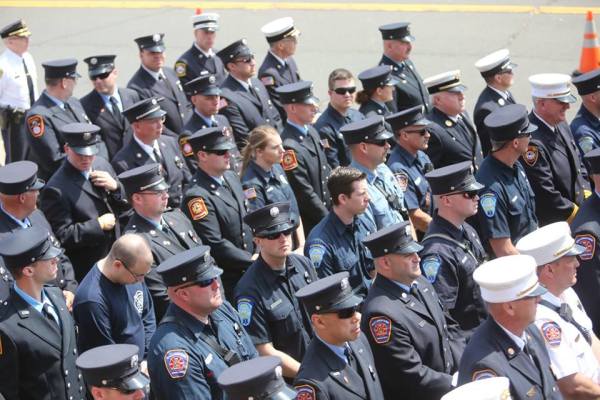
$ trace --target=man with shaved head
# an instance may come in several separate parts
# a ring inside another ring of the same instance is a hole
[[[78,347],[81,352],[98,346],[117,343],[136,344],[140,348],[139,359],[144,361],[149,342],[156,328],[156,323],[151,296],[144,282],[144,277],[150,270],[153,260],[151,249],[144,237],[137,234],[125,234],[115,241],[108,255],[96,263],[82,281],[76,293],[73,314],[80,333]],[[146,371],[145,360],[141,370]]]

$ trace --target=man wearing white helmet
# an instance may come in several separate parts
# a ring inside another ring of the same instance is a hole
[[[537,309],[535,324],[539,329],[545,341],[545,345],[551,360],[551,366],[562,394],[567,398],[594,399],[600,397],[600,365],[596,356],[599,342],[592,330],[592,323],[585,312],[575,291],[571,288],[577,280],[578,257],[586,250],[576,243],[566,222],[557,222],[541,228],[523,237],[516,246],[520,253],[532,256],[536,261],[539,280],[548,290],[542,297]]]
[[[508,378],[504,377],[495,377],[473,382],[462,385],[443,396],[440,400],[462,400],[466,399],[473,400],[510,400],[510,395],[509,386],[510,382]]]
[[[532,323],[535,319],[537,305],[541,295],[547,291],[539,283],[536,273],[536,263],[533,257],[526,255],[511,255],[497,258],[478,267],[472,276],[481,289],[481,295],[487,306],[490,316],[474,333],[464,351],[460,362],[458,380],[459,385],[469,382],[499,376],[506,376],[510,381],[510,394],[513,400],[538,399],[555,400],[562,399],[551,371],[549,358],[540,333]]]

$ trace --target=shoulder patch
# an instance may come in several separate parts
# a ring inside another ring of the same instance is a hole
[[[529,145],[526,152],[523,157],[523,159],[527,165],[532,166],[536,164],[539,155],[538,146],[534,145]]]
[[[244,196],[246,200],[251,200],[257,197],[256,191],[254,187],[250,187],[244,190]]]
[[[173,349],[167,351],[164,356],[165,367],[169,375],[173,379],[179,379],[184,377],[187,371],[189,363],[189,356],[185,350],[181,349]]]
[[[408,175],[404,172],[398,172],[400,173],[395,173],[394,176],[399,187],[403,192],[406,191],[408,184]]]
[[[541,327],[542,334],[546,342],[551,346],[556,346],[560,345],[562,336],[562,331],[559,325],[553,321],[549,321],[544,323]]]
[[[27,118],[27,123],[28,129],[31,135],[35,138],[41,137],[45,133],[45,129],[43,117],[40,115],[33,115]]]
[[[594,148],[594,139],[588,136],[583,136],[578,140],[578,144],[584,154],[588,153],[590,151]]]
[[[241,321],[243,326],[246,327],[250,325],[251,319],[254,303],[248,298],[242,297],[237,302],[237,310]]]
[[[189,157],[193,155],[193,151],[192,147],[188,142],[188,138],[190,138],[186,136],[179,139],[179,142],[182,153],[185,157]]]
[[[498,376],[496,372],[494,370],[490,369],[482,369],[484,370],[479,370],[474,372],[472,375],[472,381],[474,381],[496,377]]]
[[[273,77],[271,76],[264,76],[260,78],[261,82],[266,86],[270,86],[275,84],[275,81]]]
[[[376,344],[384,344],[389,342],[391,335],[392,324],[390,319],[381,315],[376,317],[372,317],[369,322],[370,332]]]
[[[295,152],[291,149],[285,151],[281,162],[282,166],[285,171],[289,171],[293,170],[298,167],[298,164]]]
[[[314,387],[310,385],[304,384],[303,385],[299,385],[295,386],[295,389],[297,393],[296,399],[299,400],[316,400],[316,395]]]
[[[596,239],[592,234],[588,234],[575,235],[575,241],[577,245],[584,246],[585,250],[582,254],[578,255],[581,260],[586,261],[592,259],[594,256],[596,243]]]
[[[325,247],[321,244],[311,244],[309,247],[308,251],[309,257],[314,268],[319,268],[325,253]]]
[[[184,77],[186,76],[187,72],[187,65],[185,62],[181,61],[175,63],[175,68],[174,68],[176,73],[179,78]]]
[[[481,195],[480,200],[480,205],[485,213],[486,217],[490,218],[494,217],[496,208],[497,198],[496,193],[491,192]]]
[[[441,264],[441,258],[437,255],[432,255],[424,258],[421,262],[421,268],[424,274],[430,283],[434,283],[437,277]]]
[[[200,220],[208,215],[208,211],[203,199],[199,197],[193,199],[188,202],[188,208],[193,220]]]

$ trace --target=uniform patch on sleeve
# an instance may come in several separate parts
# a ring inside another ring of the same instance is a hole
[[[165,367],[169,375],[173,379],[179,379],[184,377],[187,371],[189,363],[189,356],[185,350],[181,349],[173,349],[167,351],[164,356]]]
[[[243,326],[248,327],[251,321],[253,307],[253,303],[250,299],[246,298],[240,298],[237,302],[237,310]]]
[[[193,150],[192,146],[188,143],[188,137],[183,137],[179,139],[179,142],[182,153],[185,157],[189,157],[193,155]]]
[[[474,372],[472,376],[472,381],[474,381],[496,377],[498,376],[496,372],[494,370],[490,369],[482,369],[484,370],[479,370]]]
[[[590,151],[594,148],[594,142],[592,138],[588,136],[584,136],[579,139],[578,144],[584,154],[588,153]]]
[[[395,174],[394,175],[397,183],[399,187],[403,192],[406,191],[408,184],[408,175],[404,172],[400,172]]]
[[[273,77],[271,76],[264,76],[260,78],[261,82],[266,86],[270,86],[275,84],[275,81]]]
[[[187,73],[187,64],[184,62],[180,61],[175,63],[175,68],[174,68],[176,73],[179,78],[185,77]]]
[[[45,127],[43,117],[40,115],[31,115],[27,120],[27,124],[29,131],[34,138],[38,138],[42,136],[45,132]]]
[[[289,149],[291,150],[286,150],[283,155],[282,162],[281,161],[282,166],[285,171],[289,171],[294,169],[298,167],[298,162],[294,150]]]
[[[494,217],[496,208],[497,198],[496,194],[492,192],[484,194],[480,196],[480,205],[485,213],[486,217],[490,218]]]
[[[321,244],[311,244],[308,250],[309,257],[312,263],[314,268],[319,268],[325,253],[325,247]]]
[[[421,268],[424,274],[430,283],[434,283],[437,277],[441,264],[441,258],[437,255],[431,255],[433,256],[428,256],[423,259],[421,263]]]
[[[579,255],[579,258],[584,261],[592,259],[594,256],[595,251],[596,241],[595,237],[589,234],[583,234],[581,235],[576,235],[575,240],[576,244],[584,247],[585,251]]]
[[[542,334],[547,343],[551,346],[556,346],[560,345],[562,336],[562,332],[560,326],[556,323],[552,321],[544,323],[541,327]]]
[[[315,389],[310,385],[298,385],[294,387],[297,392],[297,395],[296,399],[299,400],[316,400],[316,396]]]
[[[193,199],[188,202],[188,208],[193,220],[200,220],[208,215],[208,211],[203,199],[199,197]]]
[[[539,151],[538,152],[538,147],[534,145],[529,145],[525,154],[522,159],[526,162],[526,164],[530,166],[534,166],[536,163],[538,159]]]
[[[250,187],[244,190],[244,196],[246,200],[250,200],[256,198],[257,196],[256,191],[254,187]]]
[[[372,317],[369,322],[370,331],[375,343],[380,344],[384,344],[390,341],[392,324],[390,319],[381,315],[376,317]]]

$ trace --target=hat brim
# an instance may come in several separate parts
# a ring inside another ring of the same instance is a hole
[[[467,88],[465,85],[461,84],[458,85],[453,87],[445,90],[445,91],[450,92],[461,93],[467,90]]]
[[[162,191],[167,190],[171,187],[170,186],[163,177],[157,184],[149,187],[143,191],[140,192],[151,191]]]
[[[164,110],[159,108],[159,109],[149,114],[138,120],[136,121],[139,121],[151,119],[160,118],[166,115],[168,113]]]
[[[146,47],[141,50],[146,50],[150,52],[155,52],[160,53],[164,52],[166,48],[165,47],[164,45],[154,45],[156,46]]]
[[[318,98],[314,96],[311,96],[307,98],[300,102],[302,104],[307,104],[317,106],[319,105],[319,100]]]
[[[287,386],[288,385],[283,385],[283,387],[277,392],[273,394],[271,394],[269,398],[272,400],[292,400],[296,399],[297,395],[297,392],[293,389]]]
[[[401,81],[392,75],[389,79],[385,84],[385,86],[394,86],[398,84]]]
[[[359,297],[352,292],[349,296],[342,301],[334,305],[323,310],[319,311],[320,314],[325,313],[336,312],[345,309],[358,306],[363,302],[363,299]]]
[[[63,250],[60,248],[53,245],[50,245],[48,249],[41,256],[37,258],[38,262],[40,260],[47,260],[55,258],[63,254]]]
[[[586,250],[586,248],[576,243],[575,243],[570,250],[566,253],[565,252],[565,256],[577,256],[583,254]]]
[[[523,296],[523,298],[527,298],[540,296],[546,293],[547,291],[547,289],[538,283],[537,283],[536,287],[529,293],[527,295]]]
[[[218,87],[212,87],[214,88],[209,88],[200,92],[199,92],[196,94],[207,96],[217,96],[221,95],[222,92],[220,88]]]
[[[408,254],[417,253],[421,251],[424,247],[415,241],[414,240],[404,246],[396,249],[395,249],[390,253],[397,254]]]
[[[383,131],[377,134],[373,140],[387,140],[393,138],[394,136],[392,133],[386,130]]]
[[[296,228],[298,224],[294,223],[294,221],[290,220],[289,222],[281,223],[269,228],[260,230],[255,232],[255,236],[259,237],[263,237],[268,236],[273,234],[277,234],[283,232]]]
[[[478,191],[484,188],[485,186],[482,184],[476,181],[472,182],[463,189],[461,190],[466,191]]]
[[[571,104],[576,102],[577,100],[575,96],[571,94],[568,95],[554,98],[556,100],[563,103]]]
[[[40,190],[45,186],[45,182],[39,178],[38,177],[32,186],[29,190]]]
[[[433,122],[424,117],[421,118],[413,123],[411,123],[411,126],[427,126],[433,123]]]
[[[211,265],[210,269],[209,269],[200,275],[196,276],[195,282],[198,282],[210,279],[212,279],[220,277],[223,273],[223,269],[219,268],[215,263],[213,258],[213,260],[211,260]]]
[[[95,76],[101,75],[105,73],[112,72],[114,69],[114,67],[109,67],[103,66],[105,67],[94,68],[96,69],[90,69],[88,72],[89,77],[92,78],[97,77]]]
[[[235,148],[236,146],[232,141],[228,140],[224,140],[212,145],[207,145],[207,147],[204,151],[208,151],[227,150],[231,150]]]
[[[199,25],[195,27],[195,30],[201,29],[210,32],[215,32],[219,30],[219,25],[215,23],[207,23],[205,24],[199,24]]]
[[[524,131],[520,132],[519,136],[522,136],[526,134],[529,134],[537,130],[538,128],[537,124],[529,123],[527,127]]]
[[[407,35],[401,38],[397,39],[398,40],[405,42],[410,43],[414,42],[416,40],[414,36],[410,35]]]
[[[144,374],[142,372],[138,372],[130,377],[121,381],[118,387],[125,390],[134,390],[145,389],[150,384],[150,379]]]
[[[97,155],[99,151],[98,145],[97,144],[93,144],[93,145],[81,147],[75,147],[69,146],[74,152],[80,155],[85,156],[90,156]]]

